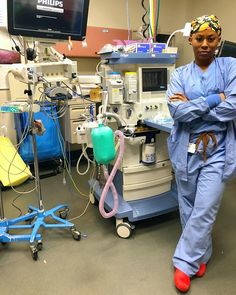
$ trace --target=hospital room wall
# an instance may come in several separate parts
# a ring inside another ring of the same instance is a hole
[[[91,26],[126,29],[128,28],[126,10],[126,0],[117,1],[115,0],[90,0],[90,5],[88,21],[88,25]],[[177,1],[173,0],[161,0],[159,23],[159,33],[163,33],[170,34],[175,30],[183,27],[187,16],[187,6],[188,0],[181,0]],[[141,4],[141,0],[128,0],[128,5],[130,24],[131,30],[137,30],[143,25],[142,18],[145,12]],[[77,58],[79,74],[93,74],[97,63],[100,60],[96,58]],[[176,43],[180,50],[182,49],[183,39],[177,36]],[[145,7],[148,7],[149,0],[144,1]],[[147,15],[144,20],[148,21]]]
[[[220,0],[210,1],[200,0],[196,1],[192,0],[193,1],[188,1],[187,6],[187,16],[186,21],[190,21],[196,17],[206,14],[215,14],[220,20],[221,24],[223,28],[222,33],[222,39],[228,40],[236,43],[235,21],[236,1],[234,0],[226,0],[223,2]],[[193,59],[192,48],[188,44],[188,42],[186,42],[182,52],[183,59],[181,61],[182,64],[185,64],[189,62]]]

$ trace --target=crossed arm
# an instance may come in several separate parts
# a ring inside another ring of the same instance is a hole
[[[174,120],[180,122],[190,122],[199,117],[205,121],[216,121],[225,122],[230,121],[236,118],[236,71],[235,74],[231,80],[227,84],[223,92],[216,94],[212,94],[206,97],[202,97],[202,96],[192,100],[185,95],[183,85],[181,84],[181,80],[178,73],[175,73],[174,75],[167,93],[168,99],[168,104],[170,112]]]

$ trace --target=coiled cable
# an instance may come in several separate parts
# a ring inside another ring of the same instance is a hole
[[[144,4],[144,0],[142,0],[141,3],[142,6],[145,11],[144,15],[142,16],[143,26],[143,33],[142,33],[144,38],[148,39],[148,37],[147,33],[150,25],[148,25],[150,24],[146,22],[145,18],[148,12],[148,11],[145,6]]]

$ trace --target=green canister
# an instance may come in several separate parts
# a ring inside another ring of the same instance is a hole
[[[107,164],[111,161],[114,160],[116,154],[115,149],[115,145],[113,132],[111,128],[100,123],[98,127],[93,129],[92,130],[91,134],[93,149],[95,160],[96,160],[98,164]]]

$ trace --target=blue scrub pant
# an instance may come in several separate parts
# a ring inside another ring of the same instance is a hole
[[[215,148],[210,145],[207,149],[207,159],[204,163],[202,153],[197,152],[193,154],[188,153],[188,181],[183,181],[179,179],[176,179],[178,191],[178,196],[180,217],[183,230],[175,251],[173,258],[173,262],[174,266],[190,276],[195,275],[198,270],[201,263],[207,263],[211,256],[212,252],[212,244],[211,233],[220,204],[224,188],[224,183],[222,180],[223,170],[225,162],[224,132],[220,132],[216,136],[218,144],[216,148]],[[192,138],[190,142],[195,142],[197,138]]]

